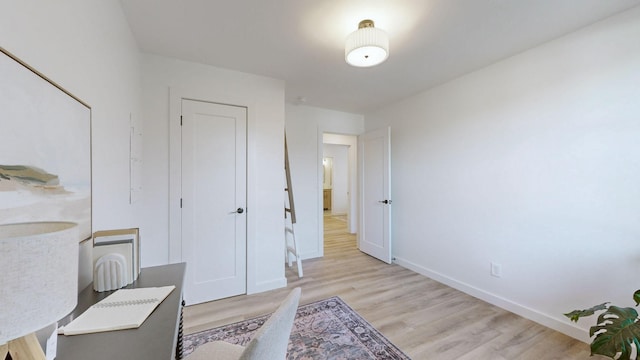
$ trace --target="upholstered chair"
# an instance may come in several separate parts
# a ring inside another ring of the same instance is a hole
[[[225,360],[229,359],[254,360],[274,360],[285,359],[287,351],[288,343],[301,294],[301,288],[295,288],[289,294],[278,308],[256,333],[246,346],[242,346],[228,343],[223,341],[215,341],[207,343],[198,347],[194,352],[187,356],[185,360]]]

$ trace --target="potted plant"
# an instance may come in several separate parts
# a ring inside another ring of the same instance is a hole
[[[565,314],[571,321],[577,322],[582,317],[592,316],[597,311],[606,310],[598,316],[596,325],[591,327],[589,332],[592,339],[591,346],[591,355],[599,354],[613,359],[630,360],[640,359],[640,319],[637,311],[632,307],[623,308],[611,305],[607,302],[582,310],[574,310]],[[640,290],[638,290],[632,295],[637,307],[640,303]]]

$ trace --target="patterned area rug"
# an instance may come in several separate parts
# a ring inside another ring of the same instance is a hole
[[[327,299],[299,307],[297,312],[288,347],[287,359],[305,360],[316,359],[330,359],[334,360],[343,359],[376,359],[411,360],[407,356],[381,334],[338,297],[332,297]],[[266,315],[252,319],[184,336],[183,343],[183,356],[188,355],[198,346],[211,341],[221,340],[240,345],[246,345],[256,331],[270,316]]]

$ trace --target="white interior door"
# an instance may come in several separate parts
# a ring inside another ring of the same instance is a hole
[[[360,194],[361,208],[360,215],[361,219],[359,237],[359,249],[364,252],[387,263],[391,263],[391,205],[390,182],[390,128],[384,128],[363,134],[359,137],[360,151],[361,181]]]
[[[187,304],[194,304],[246,293],[246,172],[246,108],[182,99],[182,261],[187,263],[186,281],[184,296]]]

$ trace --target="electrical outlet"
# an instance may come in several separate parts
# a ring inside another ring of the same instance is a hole
[[[502,277],[502,268],[501,264],[491,262],[491,268],[490,272],[491,276],[498,277],[498,278]]]

